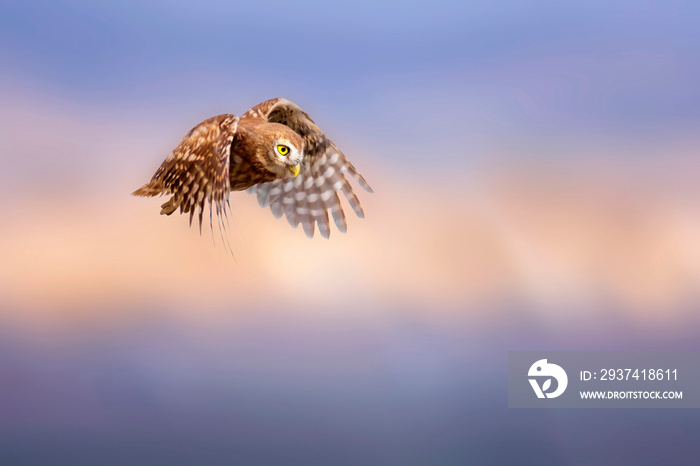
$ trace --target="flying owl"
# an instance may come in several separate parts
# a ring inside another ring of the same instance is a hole
[[[328,238],[330,234],[328,209],[341,233],[347,231],[346,220],[337,191],[342,192],[358,217],[365,217],[361,205],[346,177],[349,173],[368,193],[373,190],[345,156],[300,107],[282,97],[260,103],[239,117],[231,114],[224,114],[207,119],[193,128],[159,167],[151,181],[134,192],[134,196],[172,195],[162,206],[161,214],[169,215],[177,210],[190,215],[190,225],[197,209],[201,232],[203,213],[208,202],[211,225],[212,205],[218,217],[226,214],[229,192],[246,190],[257,195],[259,206],[269,207],[276,218],[286,215],[288,222],[294,227],[301,223],[308,238],[313,237],[316,223],[321,236]]]

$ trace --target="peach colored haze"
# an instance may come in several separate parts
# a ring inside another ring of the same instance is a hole
[[[237,262],[225,253],[217,230],[213,237],[206,227],[201,238],[184,216],[159,216],[160,200],[132,198],[129,193],[148,179],[166,151],[177,141],[177,129],[126,121],[118,116],[94,123],[80,110],[66,113],[59,102],[33,102],[20,117],[5,110],[0,116],[4,123],[14,119],[16,144],[45,155],[38,162],[17,158],[15,167],[20,175],[47,161],[54,165],[28,181],[5,174],[3,225],[0,231],[0,288],[5,315],[18,319],[63,319],[72,312],[126,313],[143,305],[167,306],[197,315],[216,309],[234,312],[256,302],[300,312],[348,309],[373,303],[386,307],[410,305],[433,313],[469,312],[476,316],[507,305],[527,307],[564,320],[591,318],[605,308],[650,325],[680,321],[700,296],[700,190],[689,175],[698,168],[693,146],[676,145],[663,164],[652,158],[614,163],[615,153],[544,163],[525,163],[508,154],[485,154],[486,162],[447,173],[400,169],[373,160],[373,152],[355,147],[345,150],[374,187],[376,194],[360,193],[367,219],[361,221],[350,214],[348,235],[332,230],[330,242],[321,238],[310,239],[258,206],[253,196],[235,192],[231,198],[239,235],[230,236],[239,251]],[[37,124],[43,126],[43,138],[37,139],[33,131]]]

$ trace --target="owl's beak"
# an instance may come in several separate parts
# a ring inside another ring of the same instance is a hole
[[[292,174],[293,177],[297,177],[300,171],[300,164],[296,164],[296,165],[287,167],[288,171]]]

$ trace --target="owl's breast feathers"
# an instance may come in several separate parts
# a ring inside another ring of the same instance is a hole
[[[232,143],[230,161],[230,190],[235,191],[245,190],[256,184],[270,182],[278,177],[269,170],[265,161],[266,142],[261,136],[260,132],[255,130],[265,121],[245,118],[241,120],[238,131]]]
[[[296,146],[301,153],[303,149],[303,140],[296,133],[286,126],[275,123],[271,123],[256,117],[242,117],[231,147],[230,166],[230,182],[232,191],[246,190],[254,185],[273,181],[287,176],[286,170],[280,168],[280,161],[275,159],[273,155],[274,147],[279,140],[288,141]]]

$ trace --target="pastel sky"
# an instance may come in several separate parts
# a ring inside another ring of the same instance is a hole
[[[234,458],[259,464],[289,461],[324,464],[343,456],[352,464],[501,464],[517,457],[522,464],[565,463],[598,450],[613,459],[654,456],[653,438],[686,460],[700,421],[695,413],[568,412],[515,413],[505,407],[505,359],[510,349],[697,349],[700,300],[700,86],[700,3],[679,1],[365,2],[139,2],[37,1],[0,4],[0,367],[0,458],[9,464],[42,464],[60,457],[79,465],[110,457],[114,464],[228,464]],[[239,260],[233,261],[206,229],[201,238],[183,216],[159,217],[159,200],[130,197],[192,126],[215,113],[242,113],[259,102],[280,95],[305,108],[365,176],[376,193],[358,192],[367,214],[363,221],[349,213],[348,233],[310,240],[262,208],[246,193],[233,193]]]

